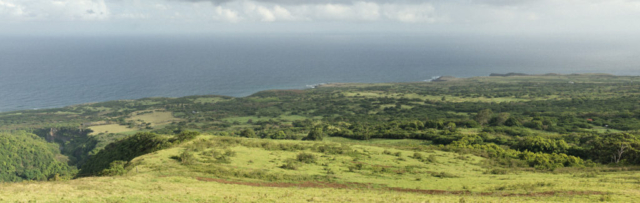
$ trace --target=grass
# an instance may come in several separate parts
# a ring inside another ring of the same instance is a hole
[[[340,137],[325,137],[324,140],[326,142],[342,143],[355,144],[363,144],[377,146],[400,146],[404,147],[417,146],[426,145],[430,143],[430,141],[419,140],[409,139],[378,139],[376,138],[368,140],[356,140]]]
[[[224,118],[223,120],[227,121],[228,122],[236,122],[236,121],[242,124],[245,124],[250,120],[255,123],[256,122],[263,121],[267,121],[271,119],[276,120],[285,120],[290,121],[303,120],[311,118],[316,119],[320,119],[323,117],[308,117],[297,115],[281,115],[277,117],[273,117],[261,116],[262,117],[254,116],[248,116],[234,117]]]
[[[129,127],[117,124],[107,124],[109,125],[104,125],[92,126],[88,128],[94,131],[90,134],[92,135],[96,135],[102,133],[120,133],[129,132],[134,131],[132,132],[138,131]]]
[[[175,176],[162,177],[147,175],[138,175],[113,178],[108,177],[98,178],[85,178],[71,181],[40,183],[8,184],[0,185],[0,201],[7,202],[391,202],[461,202],[461,198],[468,202],[539,202],[540,200],[578,202],[593,201],[600,197],[579,197],[573,198],[561,197],[514,197],[482,196],[428,195],[412,193],[401,193],[393,191],[357,189],[309,188],[286,188],[260,187],[212,182],[199,181],[194,178]]]
[[[148,113],[144,113],[136,115],[134,112],[134,116],[126,120],[131,121],[142,121],[146,123],[151,123],[152,127],[160,125],[164,125],[173,122],[177,121],[181,121],[183,119],[175,118],[172,114],[172,112],[157,110],[152,111],[154,112]]]
[[[195,140],[178,146],[138,157],[132,160],[128,173],[123,176],[107,177],[92,177],[63,181],[11,183],[0,183],[0,201],[6,202],[225,202],[424,202],[595,202],[603,200],[613,202],[632,202],[640,197],[640,174],[633,171],[604,172],[594,168],[591,173],[581,169],[575,171],[568,169],[554,173],[546,172],[516,171],[501,175],[488,174],[481,157],[434,150],[418,152],[424,157],[435,156],[435,162],[425,162],[414,158],[415,151],[397,148],[392,145],[415,142],[411,140],[396,140],[348,141],[336,138],[329,138],[322,142],[295,141],[285,140],[279,141],[208,136],[201,136]],[[288,160],[294,160],[302,152],[315,156],[315,162],[303,163],[295,170],[280,168]],[[211,151],[234,152],[225,163],[211,161]],[[184,165],[176,158],[186,150],[191,150],[197,161],[190,165]],[[321,145],[333,145],[347,147],[345,153],[324,153],[317,150]],[[317,183],[313,179],[297,181],[285,177],[318,177],[324,180]],[[268,173],[283,179],[279,180],[264,179]],[[414,171],[399,173],[395,170],[410,168]],[[358,163],[365,163],[360,168],[348,169]],[[214,170],[226,170],[232,173],[218,173]],[[388,172],[380,172],[381,168],[389,168]]]
[[[434,96],[432,95],[421,95],[413,93],[387,93],[376,91],[368,92],[370,91],[352,91],[343,93],[344,96],[351,97],[357,97],[374,98],[387,97],[397,99],[405,98],[408,99],[418,99],[428,101],[442,101],[443,95]],[[527,99],[511,97],[498,97],[494,98],[480,97],[472,98],[474,97],[464,97],[449,95],[444,95],[445,101],[457,103],[462,102],[498,102],[496,103],[507,102],[529,101],[533,99]],[[549,98],[540,97],[532,100],[540,100],[553,99]],[[394,105],[386,105],[383,107],[396,106]],[[408,109],[412,107],[407,106]]]
[[[208,104],[212,104],[223,101],[226,101],[231,100],[226,98],[220,97],[198,97],[200,98],[196,98],[193,102],[195,103]]]

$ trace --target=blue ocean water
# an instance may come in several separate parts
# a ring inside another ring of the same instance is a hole
[[[192,95],[224,95],[242,97],[262,90],[273,89],[302,89],[312,84],[336,82],[416,82],[442,75],[462,77],[485,76],[491,73],[521,72],[534,74],[545,73],[582,73],[593,72],[623,75],[640,75],[640,52],[638,46],[623,43],[560,39],[513,38],[428,36],[336,35],[295,36],[273,36],[245,35],[241,36],[152,36],[86,37],[0,37],[0,112],[29,109],[60,107],[82,103],[151,97],[176,97]]]

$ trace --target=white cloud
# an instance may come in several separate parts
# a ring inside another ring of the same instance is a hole
[[[389,4],[384,4],[383,7],[383,12],[385,16],[389,19],[396,20],[401,22],[410,23],[425,22],[429,23],[433,23],[437,21],[437,18],[434,13],[435,9],[431,4],[424,4],[407,6],[403,5]]]
[[[0,1],[0,16],[5,15],[7,15],[7,17],[19,17],[23,15],[24,14],[23,7],[20,6],[12,3],[10,2]]]
[[[273,11],[274,15],[279,19],[286,20],[293,20],[294,18],[289,11],[285,8],[278,5],[276,5],[275,7],[274,5]]]
[[[492,32],[500,32],[518,30],[535,32],[563,30],[568,31],[587,32],[596,27],[600,30],[631,30],[640,32],[640,28],[633,27],[640,18],[640,1],[636,0],[405,0],[401,1],[385,0],[311,0],[307,1],[289,0],[110,0],[0,0],[0,25],[8,23],[18,23],[29,21],[51,24],[96,21],[113,24],[151,24],[159,26],[166,24],[191,24],[195,30],[206,26],[212,22],[251,26],[257,24],[265,24],[273,22],[282,22],[293,30],[295,26],[333,23],[337,22],[359,26],[382,27],[390,25],[410,27],[414,29],[426,29],[431,26],[412,26],[416,25],[436,25],[443,29],[488,30]]]
[[[56,0],[48,1],[26,0],[5,0],[0,2],[0,9],[12,14],[12,20],[18,21],[33,20],[55,21],[58,20],[64,21],[69,20],[103,20],[108,19],[110,15],[110,11],[104,0]]]
[[[380,7],[377,3],[369,2],[363,2],[362,1],[354,3],[353,7],[356,14],[360,19],[365,20],[378,20],[380,16]]]
[[[216,6],[215,8],[215,12],[214,19],[217,20],[235,23],[241,20],[240,19],[240,18],[237,11],[232,10],[224,8],[223,8],[220,6]]]
[[[256,11],[261,17],[261,21],[268,22],[272,22],[276,20],[276,18],[274,14],[268,9],[264,7],[260,6],[259,5],[256,9]]]

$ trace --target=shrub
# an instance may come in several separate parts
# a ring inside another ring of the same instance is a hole
[[[413,154],[412,158],[422,161],[423,161],[424,157],[421,153],[416,152],[416,153]]]
[[[437,160],[435,155],[429,155],[426,159],[425,161],[431,163],[437,163]]]
[[[493,169],[492,169],[486,172],[485,173],[497,175],[503,175],[508,173],[508,170],[500,168],[495,168]]]
[[[317,159],[315,155],[308,153],[302,152],[297,155],[297,160],[300,162],[309,164],[310,163],[316,163],[316,159]]]
[[[195,158],[193,154],[189,150],[185,150],[180,156],[179,158],[180,162],[184,165],[190,165],[194,163],[195,162]]]
[[[281,168],[291,170],[297,170],[297,169],[299,166],[298,162],[294,161],[296,160],[291,159],[287,159],[284,164],[279,167]]]
[[[455,175],[447,172],[441,172],[439,173],[433,173],[432,175],[433,177],[446,178],[455,178],[459,177]]]
[[[253,129],[249,128],[245,129],[240,133],[240,136],[250,138],[255,138],[256,136],[256,135]]]
[[[101,171],[100,174],[100,175],[105,176],[109,176],[124,175],[126,172],[125,166],[126,166],[128,162],[127,161],[117,160],[110,163],[110,167]]]
[[[232,150],[228,149],[226,150],[225,151],[224,156],[232,157],[236,156],[236,152]]]
[[[199,135],[201,134],[199,132],[191,131],[185,131],[175,136],[176,137],[172,140],[170,141],[175,142],[182,142],[184,141],[193,139]]]
[[[323,140],[323,133],[322,128],[315,127],[317,128],[313,128],[303,140],[306,140],[319,141]]]

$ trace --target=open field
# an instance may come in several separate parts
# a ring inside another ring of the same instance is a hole
[[[603,198],[610,200],[609,196],[595,195],[584,195],[544,194],[528,196],[486,196],[470,194],[466,195],[435,195],[407,192],[361,188],[343,189],[325,188],[289,187],[260,187],[238,184],[226,184],[213,181],[200,181],[195,178],[179,176],[172,176],[162,177],[147,175],[139,175],[114,178],[109,177],[87,178],[61,182],[6,184],[0,185],[0,201],[9,202],[391,202],[532,202],[548,201],[553,202],[589,202],[598,201]],[[633,200],[628,198],[619,198],[618,200]]]
[[[150,113],[134,113],[135,116],[133,116],[130,118],[126,120],[131,121],[139,121],[147,123],[151,123],[152,127],[160,125],[164,125],[173,122],[180,121],[182,120],[174,117],[173,118],[172,112],[162,111],[158,110],[154,110]]]
[[[92,126],[88,128],[94,131],[90,134],[92,135],[96,135],[102,133],[122,133],[134,131],[135,133],[136,129],[129,128],[126,126],[121,125],[117,124],[110,124],[106,125],[102,125]]]

